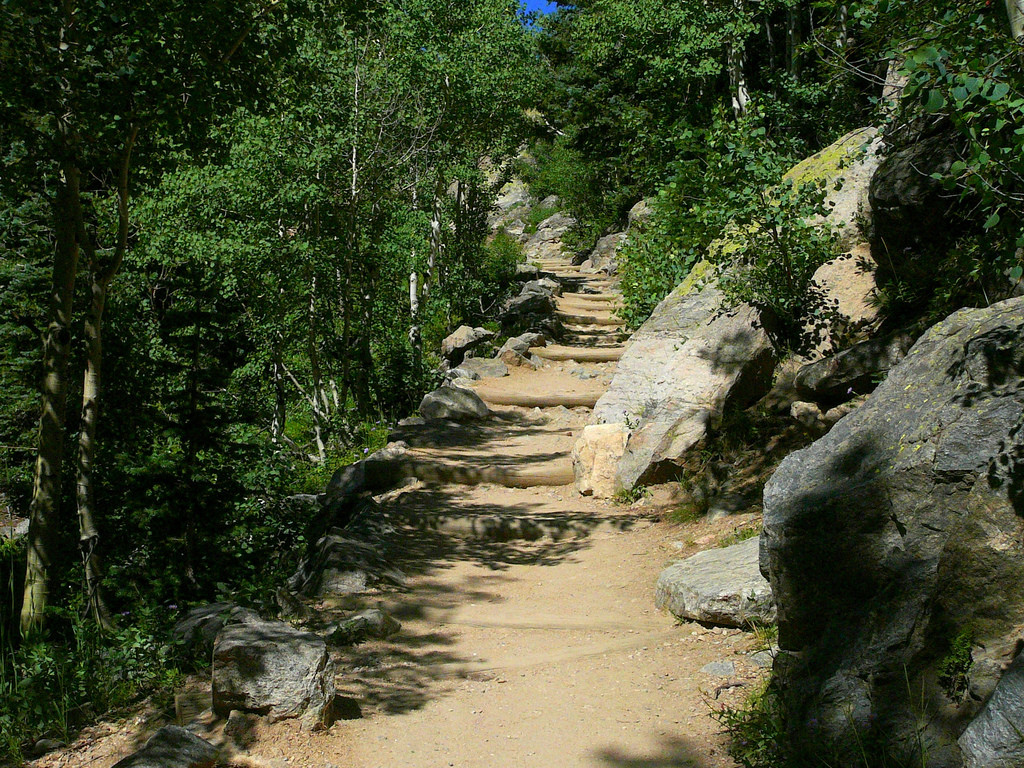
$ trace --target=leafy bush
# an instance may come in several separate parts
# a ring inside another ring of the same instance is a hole
[[[798,184],[782,178],[795,159],[777,142],[768,136],[756,113],[736,123],[721,117],[709,131],[687,131],[684,139],[690,151],[687,159],[676,164],[673,177],[659,192],[653,220],[621,249],[626,322],[634,326],[646,319],[652,309],[703,258],[716,265],[722,287],[730,303],[746,302],[767,311],[774,321],[777,341],[783,346],[807,346],[816,327],[806,320],[822,312],[821,297],[814,292],[811,279],[816,268],[835,255],[837,236],[820,222],[829,211],[824,204],[826,192],[821,181],[809,180]]]
[[[70,610],[54,616],[63,629],[59,637],[36,641],[17,647],[5,636],[0,649],[0,759],[19,761],[25,748],[41,736],[54,737],[67,741],[75,729],[87,721],[150,694],[167,695],[182,681],[181,660],[173,646],[159,640],[176,611],[173,605],[161,611],[153,611],[128,619],[132,622],[106,636],[92,623],[80,617],[80,612]]]

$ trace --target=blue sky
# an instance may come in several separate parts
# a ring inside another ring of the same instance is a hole
[[[522,4],[530,11],[539,10],[543,12],[553,12],[556,8],[555,2],[549,2],[546,0],[521,0]]]

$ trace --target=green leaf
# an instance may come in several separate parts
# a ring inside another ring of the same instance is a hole
[[[1000,221],[1000,215],[998,211],[992,213],[983,225],[986,230],[990,229],[998,225]]]
[[[929,89],[926,93],[923,105],[925,110],[929,112],[936,112],[942,109],[946,104],[945,98],[941,91],[937,89]]]

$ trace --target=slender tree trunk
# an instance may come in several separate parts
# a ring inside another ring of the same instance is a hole
[[[274,406],[271,424],[271,440],[276,445],[283,441],[287,416],[283,366],[281,360],[280,348],[275,349],[272,372],[274,391]]]
[[[97,624],[104,628],[111,627],[111,618],[104,601],[101,588],[102,570],[98,551],[99,533],[96,524],[95,496],[92,472],[98,436],[102,382],[102,332],[104,311],[111,282],[119,270],[127,249],[129,222],[128,195],[128,176],[132,152],[139,129],[132,127],[121,160],[117,185],[118,215],[118,233],[111,260],[105,267],[99,264],[97,252],[81,218],[77,221],[78,237],[88,255],[90,270],[90,308],[84,326],[87,353],[84,373],[76,487],[79,527],[79,545],[84,567],[85,584],[89,610]]]
[[[99,540],[94,503],[94,488],[92,476],[99,420],[102,352],[102,321],[106,298],[107,284],[93,272],[90,288],[91,298],[90,310],[85,322],[87,355],[82,398],[82,422],[79,436],[76,490],[79,527],[79,545],[84,567],[85,585],[89,610],[96,622],[104,628],[110,627],[110,617],[100,588],[102,573],[97,547]]]
[[[733,114],[738,119],[745,116],[749,99],[749,92],[744,73],[744,56],[742,44],[728,44],[728,65]]]
[[[442,175],[438,173],[433,196],[431,213],[427,272],[423,287],[423,298],[428,295],[434,281],[440,282],[437,270],[438,265],[441,264],[441,253],[443,248],[442,231],[443,202],[445,191],[445,185]]]
[[[790,75],[798,78],[801,68],[800,63],[800,47],[802,43],[802,25],[801,10],[799,6],[793,6],[788,9],[787,14],[787,68]]]
[[[20,621],[21,632],[24,637],[43,628],[55,557],[64,452],[64,436],[67,383],[66,379],[74,289],[79,257],[79,246],[76,234],[76,210],[80,207],[79,171],[73,164],[64,164],[61,169],[62,179],[53,205],[56,225],[56,239],[48,313],[49,319],[43,343],[43,378],[41,388],[41,414],[37,442],[37,455],[31,504],[26,573]]]

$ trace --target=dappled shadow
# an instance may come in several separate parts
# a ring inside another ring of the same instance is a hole
[[[708,754],[690,744],[684,739],[677,737],[662,737],[657,749],[651,754],[631,754],[620,748],[614,747],[607,747],[597,752],[596,756],[602,763],[610,768],[705,768],[716,764]]]
[[[402,622],[405,629],[392,639],[346,648],[340,652],[339,690],[380,713],[393,714],[419,709],[433,699],[447,694],[458,680],[488,674],[481,666],[482,660],[455,651],[458,631],[448,621],[464,605],[502,602],[507,584],[515,579],[507,571],[516,566],[552,567],[568,560],[588,545],[595,530],[628,530],[639,522],[642,516],[617,511],[589,512],[568,501],[563,509],[549,497],[525,499],[501,488],[490,501],[490,494],[475,494],[462,485],[418,486],[383,497],[380,505],[367,506],[364,514],[373,516],[372,526],[356,517],[345,534],[372,536],[371,544],[389,564],[407,576],[407,589],[391,587],[341,600],[338,604],[351,611],[373,601]]]

